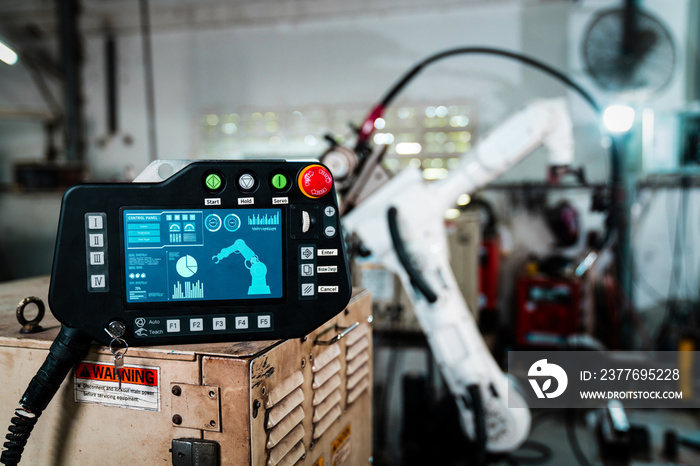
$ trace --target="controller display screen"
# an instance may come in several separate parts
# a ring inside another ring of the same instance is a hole
[[[281,209],[267,209],[136,210],[123,209],[124,267],[127,303],[137,303],[262,299],[281,298],[283,294],[283,262]]]

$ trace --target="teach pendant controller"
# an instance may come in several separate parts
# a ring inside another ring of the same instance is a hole
[[[344,309],[350,298],[351,288],[333,180],[327,167],[313,163],[276,161],[205,161],[190,163],[167,179],[156,183],[86,184],[73,187],[64,194],[53,267],[49,299],[52,311],[63,324],[81,330],[106,345],[112,337],[104,330],[118,322],[129,345],[140,345],[291,338],[304,336]]]

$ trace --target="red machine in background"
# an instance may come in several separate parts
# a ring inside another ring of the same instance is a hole
[[[488,236],[484,233],[479,252],[479,312],[496,312],[498,305],[498,283],[500,270],[501,254],[501,241],[500,236],[496,235]]]
[[[478,283],[479,296],[478,303],[479,318],[480,322],[485,319],[497,319],[497,314],[499,302],[499,277],[501,262],[501,238],[497,226],[497,221],[494,210],[491,204],[481,197],[473,196],[465,209],[478,210],[481,215],[481,230],[482,238],[479,248]]]
[[[581,278],[563,271],[571,267],[571,259],[555,254],[527,267],[537,269],[518,279],[516,305],[517,319],[516,342],[518,346],[555,347],[564,346],[569,336],[581,332],[583,325],[583,287]],[[555,239],[557,248],[568,248],[576,245],[580,239],[581,228],[577,209],[568,200],[560,200],[557,204],[544,210],[544,216],[547,224]]]
[[[516,342],[518,346],[557,347],[565,345],[568,336],[579,332],[583,313],[582,300],[582,284],[580,280],[539,275],[519,277],[517,288],[517,319]]]

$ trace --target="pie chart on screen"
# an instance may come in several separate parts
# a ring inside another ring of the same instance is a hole
[[[194,257],[187,255],[178,260],[176,264],[176,270],[178,274],[185,278],[191,277],[197,272],[198,268],[197,262]]]

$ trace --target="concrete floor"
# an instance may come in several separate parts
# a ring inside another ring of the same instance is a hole
[[[672,465],[700,465],[700,453],[685,447],[680,448],[678,457],[673,462],[662,456],[664,431],[671,429],[683,434],[700,438],[700,410],[649,410],[629,410],[627,414],[631,424],[644,425],[649,429],[652,446],[652,458],[646,460],[634,458],[629,466]],[[550,466],[574,466],[579,464],[574,455],[567,438],[565,413],[560,410],[540,410],[533,412],[533,426],[529,439],[546,445],[551,449],[552,455],[549,461],[541,464]],[[577,426],[576,431],[579,444],[584,454],[591,465],[602,465],[592,430],[580,422]],[[511,463],[504,461],[492,464],[507,466]]]
[[[641,409],[626,411],[631,424],[645,426],[649,432],[652,452],[649,458],[633,458],[628,466],[675,465],[700,466],[700,452],[680,446],[678,456],[673,462],[663,456],[664,432],[669,429],[683,435],[700,439],[700,409],[690,410],[666,410]],[[524,465],[559,466],[584,466],[575,457],[568,439],[565,410],[532,410],[533,422],[529,439],[544,445],[552,452],[547,462],[532,462],[505,460],[491,462],[490,465],[503,466]],[[379,466],[403,466],[404,462],[401,441],[401,406],[399,401],[400,395],[397,389],[394,393],[399,396],[390,398],[391,412],[388,421],[387,443],[383,452],[374,451],[375,464]],[[588,410],[586,418],[580,415],[576,427],[576,437],[583,453],[590,466],[613,465],[601,461],[594,433],[594,413]],[[524,450],[516,453],[517,457],[538,456],[536,452]],[[449,462],[441,464],[449,466],[469,466],[463,461]],[[375,424],[377,421],[377,405],[375,405]]]
[[[630,423],[648,427],[652,448],[652,458],[644,460],[636,458],[629,464],[633,466],[666,465],[700,465],[700,452],[696,452],[686,447],[680,447],[678,456],[674,462],[662,457],[664,431],[671,429],[686,436],[700,438],[700,409],[683,409],[667,410],[640,409],[627,411]],[[429,359],[424,349],[405,349],[398,352],[396,375],[386,400],[384,452],[377,450],[375,437],[374,461],[376,466],[400,466],[404,464],[402,457],[401,433],[403,420],[401,382],[402,376],[410,372],[425,375]],[[529,439],[546,445],[552,451],[549,461],[537,464],[549,466],[577,466],[579,463],[573,453],[567,437],[565,411],[552,409],[533,410],[533,425]],[[593,433],[593,429],[586,426],[582,417],[577,425],[576,431],[578,440],[584,455],[592,466],[602,465]],[[375,346],[375,382],[382,388],[389,378],[387,361],[389,354],[386,347]],[[375,393],[374,415],[375,433],[379,431],[381,390]],[[513,466],[513,462],[501,461],[490,464],[501,466]],[[464,466],[464,462],[458,462],[446,466]],[[520,462],[522,466],[535,463]],[[523,456],[532,452],[520,452]]]

